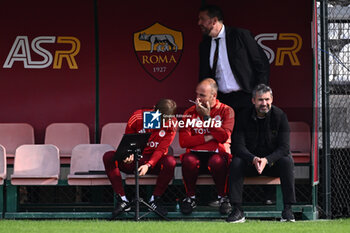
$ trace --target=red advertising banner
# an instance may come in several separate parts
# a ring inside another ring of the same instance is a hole
[[[106,0],[99,0],[99,9],[100,60],[100,126],[110,122],[123,122],[127,121],[132,112],[139,108],[148,107],[152,108],[160,98],[171,98],[177,102],[179,113],[192,104],[187,101],[195,97],[195,87],[198,81],[198,44],[201,39],[201,34],[197,25],[197,13],[201,1],[191,1],[163,2],[135,1],[131,2],[125,1],[121,2]]]
[[[0,104],[2,108],[0,116],[0,122],[25,122],[30,124],[35,128],[36,143],[43,143],[45,127],[54,122],[82,122],[88,125],[90,129],[94,129],[95,107],[95,77],[94,12],[93,3],[82,0],[71,1],[65,0],[43,1],[45,0],[23,1],[16,0],[14,1],[0,1],[0,79],[1,85]]]
[[[34,126],[38,142],[43,142],[44,128],[52,122],[82,122],[88,124],[92,134],[96,122],[100,128],[108,122],[125,122],[134,110],[145,107],[151,107],[161,98],[170,98],[176,100],[180,113],[192,104],[187,99],[194,99],[199,67],[199,44],[202,37],[198,24],[198,10],[202,1],[187,1],[167,2],[97,0],[97,10],[92,2],[80,0],[73,1],[57,0],[48,2],[43,0],[23,1],[8,1],[0,0],[0,27],[2,31],[0,39],[0,77],[2,90],[0,101],[3,110],[0,116],[0,122],[27,122]],[[270,83],[274,91],[274,103],[286,111],[290,121],[305,121],[311,126],[313,122],[312,113],[313,101],[313,51],[311,45],[312,1],[297,0],[275,1],[271,0],[233,1],[209,1],[222,7],[224,11],[224,24],[249,29],[266,52],[270,62],[271,72]],[[98,39],[98,58],[95,54],[95,35]],[[100,117],[98,122],[95,118],[95,114]],[[99,34],[95,34],[95,25]],[[95,67],[97,58],[99,66]],[[97,97],[99,105],[94,101]]]

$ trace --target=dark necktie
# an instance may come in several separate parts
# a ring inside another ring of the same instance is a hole
[[[212,73],[213,78],[217,77],[216,76],[216,71],[218,58],[219,48],[219,42],[220,38],[216,38],[218,39],[215,39],[216,44],[216,48],[215,49],[213,62]]]

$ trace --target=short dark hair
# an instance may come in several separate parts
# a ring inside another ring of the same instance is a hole
[[[271,95],[272,97],[273,95],[272,90],[268,85],[262,84],[257,85],[253,90],[252,95],[253,99],[254,98],[256,97],[257,93],[260,93],[261,94],[269,92]]]
[[[217,17],[219,21],[223,21],[223,12],[220,7],[219,7],[216,5],[205,5],[201,7],[199,11],[201,12],[206,11],[208,12],[208,16],[211,18]]]
[[[159,110],[163,115],[173,115],[177,112],[176,111],[177,106],[175,101],[171,99],[160,99],[155,106],[155,111]]]

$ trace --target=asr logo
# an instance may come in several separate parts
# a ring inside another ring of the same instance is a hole
[[[2,68],[12,68],[14,62],[22,62],[25,69],[41,69],[49,67],[53,62],[53,69],[61,69],[63,61],[64,59],[66,61],[70,69],[78,69],[77,63],[74,57],[79,53],[81,44],[79,40],[75,37],[65,36],[40,36],[33,39],[29,47],[29,41],[27,36],[17,36]],[[55,44],[55,43],[70,47],[68,50],[56,50],[53,57],[51,52],[44,48],[43,44]],[[32,59],[31,50],[34,52],[37,59]]]
[[[257,42],[264,50],[269,60],[270,65],[275,61],[275,66],[283,66],[285,63],[285,58],[289,58],[291,66],[301,66],[297,53],[301,50],[303,42],[302,43],[302,38],[299,34],[295,33],[264,33],[256,36],[255,38]],[[290,45],[290,47],[277,47],[277,56],[271,48],[267,46],[262,43],[264,41],[287,41]]]
[[[151,112],[147,111],[143,112],[143,128],[146,129],[160,129],[161,127],[161,114],[158,109],[155,113],[155,111]]]
[[[156,23],[151,26],[145,29],[138,32],[134,33],[133,38],[135,52],[138,60],[141,65],[148,74],[152,77],[158,81],[161,81],[168,77],[178,64],[181,58],[183,47],[183,36],[182,32],[173,30],[162,25],[158,23]]]

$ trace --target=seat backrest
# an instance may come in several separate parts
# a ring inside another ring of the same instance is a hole
[[[53,145],[23,145],[16,149],[14,164],[14,169],[13,174],[15,175],[40,177],[41,176],[49,176],[58,175],[60,171],[59,151],[57,147]]]
[[[102,127],[101,134],[101,144],[107,144],[111,145],[115,148],[117,148],[125,132],[125,130],[127,123],[108,123]]]
[[[103,156],[106,152],[115,150],[114,149],[114,147],[110,145],[106,144],[80,144],[73,148],[70,167],[70,174],[75,174],[75,172],[101,171],[105,170],[103,163]]]
[[[175,137],[171,145],[171,146],[173,150],[173,155],[174,157],[178,157],[182,154],[186,152],[186,149],[181,147],[179,143],[179,129],[176,133]]]
[[[90,142],[89,130],[88,126],[82,123],[52,123],[46,128],[45,139],[45,144],[52,144],[58,147],[60,155],[67,155],[65,154],[71,155],[73,149],[76,145],[81,144],[89,144]]]
[[[289,122],[290,130],[290,150],[293,152],[297,152],[310,153],[311,149],[311,137],[310,128],[308,124],[304,122]]]
[[[6,156],[6,150],[1,144],[0,147],[0,179],[2,178],[3,180],[6,176],[7,171]]]
[[[6,149],[6,153],[14,155],[17,148],[22,145],[27,144],[34,144],[34,130],[32,126],[26,123],[0,123],[0,144],[4,146]]]

